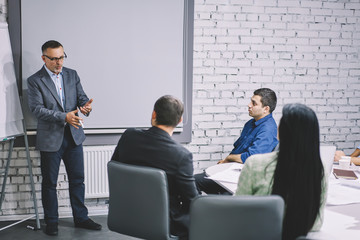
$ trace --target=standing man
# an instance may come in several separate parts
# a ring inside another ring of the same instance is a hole
[[[88,98],[83,89],[76,71],[63,67],[64,59],[67,57],[61,44],[53,39],[43,44],[42,49],[42,59],[45,64],[40,70],[28,78],[28,97],[29,107],[31,111],[37,118],[37,133],[36,148],[40,150],[41,160],[42,186],[42,201],[44,212],[46,227],[45,232],[49,235],[58,235],[58,205],[56,188],[59,169],[61,159],[63,159],[68,177],[69,183],[70,203],[71,203],[75,227],[97,230],[101,230],[101,226],[88,218],[88,211],[84,203],[85,188],[84,183],[84,168],[82,143],[85,139],[85,135],[82,127],[82,118],[78,116],[78,110],[87,117],[92,109],[91,104],[93,100]]]
[[[275,92],[268,88],[261,88],[256,90],[255,90],[250,102],[248,105],[249,116],[253,118],[246,123],[242,131],[241,135],[234,144],[234,147],[230,154],[224,159],[219,161],[218,164],[233,162],[244,163],[248,157],[255,154],[272,152],[278,143],[277,136],[277,125],[272,115],[277,103],[277,98]],[[206,178],[206,173],[195,174],[196,183],[199,193],[203,191],[209,194],[227,194],[227,191],[212,180]]]
[[[128,129],[124,132],[119,141],[111,160],[122,162],[128,164],[153,167],[164,170],[167,175],[169,190],[170,214],[170,226],[171,234],[180,236],[180,239],[186,239],[188,234],[189,220],[189,208],[191,200],[197,195],[193,174],[193,164],[192,155],[188,150],[178,143],[174,141],[171,137],[175,128],[182,120],[182,116],[184,109],[183,104],[177,99],[171,96],[163,96],[157,100],[152,113],[151,122],[152,127],[147,130]]]

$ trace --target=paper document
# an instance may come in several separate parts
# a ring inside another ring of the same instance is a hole
[[[329,205],[342,205],[356,203],[360,203],[360,196],[359,192],[360,182],[359,180],[354,180],[336,179],[332,174],[329,178],[327,201],[328,206]]]
[[[355,240],[359,239],[360,230],[355,230],[351,229],[358,224],[358,220],[353,217],[334,212],[328,209],[325,209],[324,214],[324,220],[323,225],[319,232],[309,232],[308,237],[312,239],[327,240],[331,239],[336,240]]]
[[[216,181],[233,183],[238,183],[238,181],[241,171],[243,164],[229,164],[229,168],[227,168],[212,175],[206,178],[208,178]]]

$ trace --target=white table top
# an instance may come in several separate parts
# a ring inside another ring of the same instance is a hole
[[[329,183],[327,203],[325,209],[323,226],[319,232],[310,232],[308,236],[312,239],[327,240],[360,240],[360,180],[352,180],[336,179],[332,173],[329,177]],[[238,178],[241,172],[232,169],[241,169],[244,164],[234,163],[227,163],[225,164],[218,164],[210,167],[205,170],[207,176],[229,191],[233,193],[236,191]],[[360,179],[360,167],[354,167],[353,169]],[[225,175],[228,179],[230,175],[233,179],[232,180],[226,179],[226,181],[221,180],[220,178]],[[334,167],[337,168],[336,164]]]

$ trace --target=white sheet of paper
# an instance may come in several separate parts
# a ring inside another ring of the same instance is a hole
[[[352,240],[359,239],[360,234],[360,230],[355,230],[349,229],[357,224],[358,222],[354,217],[348,216],[338,213],[337,213],[325,208],[324,215],[324,220],[323,225],[319,232],[309,232],[308,237],[312,239],[321,239],[327,240],[331,239],[336,240],[341,240],[345,239],[348,240]]]
[[[360,196],[359,192],[360,186],[360,180],[358,180],[336,179],[332,174],[329,178],[328,192],[327,199],[327,204],[330,205],[343,205],[347,204],[360,203]],[[359,175],[356,171],[355,174]]]
[[[243,164],[230,164],[229,167],[222,171],[220,171],[208,177],[210,179],[223,182],[236,183],[237,183],[240,175]]]

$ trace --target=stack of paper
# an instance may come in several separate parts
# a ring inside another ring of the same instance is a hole
[[[241,171],[243,164],[229,164],[229,167],[210,176],[207,178],[217,181],[233,183],[238,183],[238,181]]]

